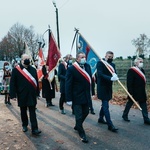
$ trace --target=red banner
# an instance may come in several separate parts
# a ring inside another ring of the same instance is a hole
[[[49,71],[52,71],[56,67],[59,60],[61,56],[60,51],[57,45],[53,36],[52,32],[50,33],[49,34],[49,44],[48,55],[46,65],[49,66]]]

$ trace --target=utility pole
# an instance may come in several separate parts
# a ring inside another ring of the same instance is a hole
[[[60,49],[60,45],[59,32],[59,27],[58,14],[58,9],[56,5],[56,2],[53,0],[53,4],[56,9],[55,13],[56,11],[56,19],[57,33],[57,40],[59,49]]]

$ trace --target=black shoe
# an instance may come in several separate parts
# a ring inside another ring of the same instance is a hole
[[[93,111],[91,111],[91,114],[95,115],[95,112]]]
[[[123,120],[129,122],[131,121],[127,118],[129,117],[122,116]]]
[[[11,103],[9,101],[7,104],[11,105]]]
[[[49,107],[49,104],[45,104],[45,107]]]
[[[112,131],[113,132],[117,132],[118,129],[116,128],[112,125],[113,126],[108,126],[108,130]]]
[[[42,132],[39,130],[34,130],[33,129],[32,134],[37,136],[38,135]]]
[[[77,127],[75,125],[74,130],[76,130],[77,132]]]
[[[56,105],[50,104],[48,105],[50,106],[54,106]]]
[[[27,132],[28,130],[29,129],[25,126],[23,126],[22,129],[23,132]]]
[[[60,113],[65,115],[66,114],[64,110],[60,110]]]
[[[103,119],[98,119],[98,123],[107,124],[107,122]]]
[[[80,138],[83,143],[88,143],[88,141],[86,137],[87,136],[84,136]]]
[[[145,119],[144,124],[150,125],[150,120],[146,120]]]

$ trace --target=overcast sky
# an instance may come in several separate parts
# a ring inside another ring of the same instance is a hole
[[[99,55],[100,57],[104,57],[106,51],[110,50],[114,52],[116,57],[123,56],[124,58],[128,56],[133,56],[136,50],[134,46],[132,45],[131,40],[138,38],[140,34],[146,34],[150,39],[150,0],[55,0],[59,13],[59,19],[60,41],[60,49],[63,56],[70,52],[71,48],[72,41],[75,33],[74,28],[79,28],[79,31],[93,48]],[[56,16],[55,9],[53,5],[52,0],[0,0],[0,40],[6,35],[9,30],[14,24],[18,22],[26,27],[33,25],[36,33],[43,34],[49,24],[55,37],[57,40],[56,20]],[[75,50],[73,50],[73,56],[75,56]]]

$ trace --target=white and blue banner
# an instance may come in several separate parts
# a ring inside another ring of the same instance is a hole
[[[85,53],[86,55],[86,59],[87,63],[91,66],[92,76],[96,73],[96,67],[97,63],[100,59],[98,56],[87,42],[79,32],[78,36],[79,34],[78,38],[79,46],[78,47],[78,51],[81,51]]]

